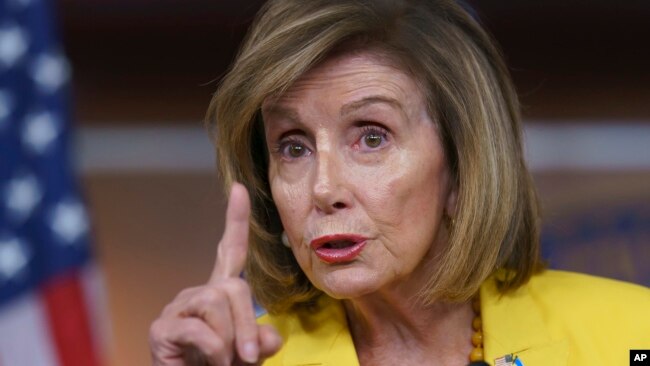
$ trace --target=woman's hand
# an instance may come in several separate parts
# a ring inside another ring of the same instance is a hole
[[[282,341],[276,330],[272,326],[257,325],[250,289],[245,281],[239,277],[243,269],[247,255],[250,203],[247,191],[241,184],[235,183],[232,188],[227,210],[225,231],[218,247],[216,262],[209,280],[206,285],[182,290],[173,301],[165,307],[159,318],[154,321],[150,329],[150,345],[154,365],[159,366],[208,364],[209,365],[236,365],[248,363],[255,364],[272,355],[280,349]]]

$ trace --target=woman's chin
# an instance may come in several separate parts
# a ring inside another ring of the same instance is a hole
[[[377,273],[367,268],[361,268],[353,266],[342,266],[338,267],[330,267],[326,269],[317,271],[312,274],[311,282],[318,288],[329,296],[336,299],[351,299],[370,294],[380,289],[382,285],[381,273]]]

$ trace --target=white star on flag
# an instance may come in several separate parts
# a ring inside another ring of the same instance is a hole
[[[0,28],[0,65],[10,69],[26,52],[28,48],[28,40],[26,32],[16,25],[11,25]]]
[[[14,217],[17,221],[21,221],[29,216],[35,207],[40,201],[42,197],[42,193],[37,180],[33,175],[24,175],[13,179],[8,183],[5,189],[5,202],[10,215]]]
[[[30,256],[28,247],[26,245],[16,238],[9,238],[11,239],[0,240],[0,284],[17,276],[21,271],[25,270]]]
[[[67,82],[70,75],[70,67],[64,58],[57,54],[49,54],[48,53],[39,55],[32,65],[31,70],[31,76],[40,90],[46,93],[51,93],[56,91],[60,87]]]
[[[64,244],[71,245],[75,244],[88,230],[89,223],[84,209],[81,203],[76,200],[66,200],[66,201],[58,203],[51,214],[50,226],[53,231],[64,243]]]
[[[55,116],[49,112],[42,112],[30,115],[25,118],[25,124],[22,137],[24,144],[36,153],[43,153],[52,143],[57,137],[59,132],[56,125]]]

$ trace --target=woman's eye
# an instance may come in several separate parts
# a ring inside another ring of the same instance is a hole
[[[300,158],[308,155],[309,151],[304,145],[298,142],[291,141],[281,144],[280,150],[281,155],[287,158],[292,159]]]
[[[367,149],[377,149],[383,147],[388,141],[388,131],[384,129],[377,126],[367,126],[363,128],[361,137],[358,143],[360,149],[366,148]]]
[[[287,147],[288,155],[295,158],[302,156],[304,152],[304,147],[299,145],[294,144],[291,144]]]
[[[368,134],[364,136],[364,138],[365,142],[368,147],[375,148],[380,146],[382,142],[383,138],[381,135],[375,134]]]

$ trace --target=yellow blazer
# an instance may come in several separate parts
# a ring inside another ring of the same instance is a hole
[[[483,324],[485,361],[494,366],[495,360],[509,354],[515,354],[525,366],[536,366],[629,365],[629,349],[650,349],[650,289],[637,285],[579,274],[555,271],[545,271],[514,292],[502,296],[497,292],[494,279],[487,280],[480,289],[481,309]],[[286,343],[279,352],[265,362],[266,366],[322,365],[359,365],[352,339],[349,332],[343,307],[339,301],[322,295],[316,312],[303,311],[274,316],[264,315],[257,320],[261,323],[274,324]]]

